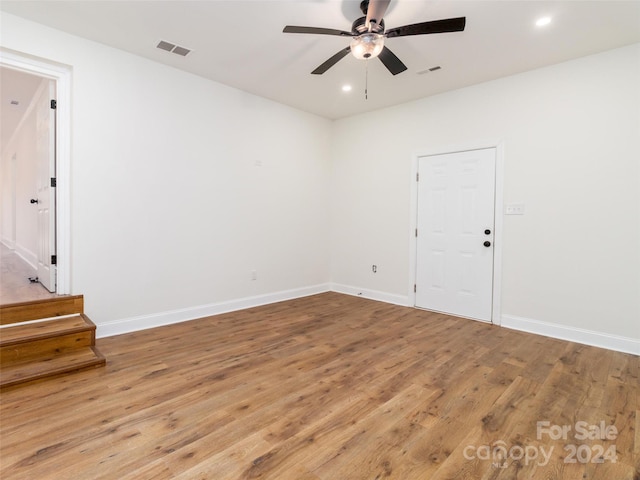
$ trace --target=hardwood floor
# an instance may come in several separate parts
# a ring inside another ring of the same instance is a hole
[[[56,297],[56,293],[51,293],[38,283],[31,283],[28,278],[37,276],[37,272],[26,262],[21,258],[12,250],[0,242],[0,304],[3,305]]]
[[[109,360],[106,368],[10,389],[1,393],[0,420],[0,476],[4,479],[276,479],[280,480],[411,479],[558,479],[631,480],[640,478],[639,357],[509,330],[477,322],[333,293],[329,293],[100,340],[97,345]],[[584,424],[608,428],[608,438],[579,439]],[[564,427],[568,438],[549,438]],[[508,458],[491,455],[503,446]],[[536,422],[548,422],[541,430]]]

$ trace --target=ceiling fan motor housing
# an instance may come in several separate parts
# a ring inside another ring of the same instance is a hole
[[[355,20],[352,25],[352,34],[357,35],[368,32],[368,28],[366,26],[366,17],[364,16]],[[372,22],[372,27],[371,31],[374,33],[383,34],[385,26],[384,21],[385,20],[381,20],[379,24]]]

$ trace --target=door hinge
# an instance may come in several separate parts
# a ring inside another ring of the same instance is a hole
[[[49,264],[53,265],[57,265],[57,256],[55,255],[51,255],[51,263]]]
[[[416,175],[416,180],[418,183],[419,179],[419,172],[417,172]]]
[[[415,294],[417,291],[417,286],[418,285],[414,284],[414,289],[413,290]]]
[[[57,181],[55,177],[53,177],[49,180],[51,180],[50,186],[52,187],[56,187],[57,185]]]
[[[416,227],[415,232],[415,237],[418,237],[418,230]]]
[[[53,109],[57,109],[57,100],[53,99],[50,102],[50,108]]]

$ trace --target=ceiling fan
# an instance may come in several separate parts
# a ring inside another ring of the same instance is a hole
[[[464,31],[467,17],[461,17],[425,22],[393,28],[385,31],[385,26],[383,17],[391,0],[363,0],[359,6],[365,16],[359,18],[354,21],[350,32],[340,30],[324,28],[299,26],[287,26],[283,29],[283,33],[319,34],[348,37],[352,38],[350,45],[331,57],[310,73],[319,75],[324,73],[350,52],[358,59],[366,59],[378,57],[387,69],[394,75],[396,75],[408,69],[401,60],[384,45],[384,39],[405,36]]]

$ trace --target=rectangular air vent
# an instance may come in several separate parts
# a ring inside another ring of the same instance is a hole
[[[174,53],[182,56],[186,56],[192,50],[188,49],[187,49],[183,47],[177,46],[173,49],[172,53]]]
[[[191,52],[191,50],[184,47],[173,44],[169,42],[163,41],[161,40],[156,47],[158,48],[178,55],[185,56]]]
[[[426,74],[427,73],[434,72],[441,69],[443,67],[439,66],[436,66],[420,71],[417,72],[418,75]]]
[[[169,51],[172,51],[174,47],[175,49],[175,45],[168,42],[162,41],[160,41],[157,46],[157,48],[171,52]]]

